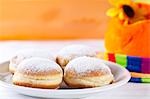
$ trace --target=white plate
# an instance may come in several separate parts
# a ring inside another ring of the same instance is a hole
[[[110,68],[115,78],[115,80],[112,84],[101,87],[92,88],[80,89],[57,89],[59,90],[53,89],[45,89],[31,88],[19,86],[13,85],[11,82],[11,75],[8,71],[8,66],[9,62],[6,62],[0,63],[0,85],[4,87],[8,88],[21,94],[27,95],[30,96],[38,97],[49,98],[81,98],[86,97],[109,90],[120,86],[123,85],[129,81],[130,77],[131,77],[129,72],[124,68],[123,68],[119,65],[111,62],[105,61],[103,62],[108,65]]]

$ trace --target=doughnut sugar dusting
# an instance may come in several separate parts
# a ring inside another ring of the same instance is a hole
[[[51,60],[45,58],[33,57],[34,58],[30,58],[22,61],[19,65],[17,69],[12,78],[13,85],[14,84],[20,86],[30,87],[35,88],[54,89],[59,88],[63,78],[63,72],[61,68],[58,64]]]
[[[47,50],[33,49],[26,49],[24,50],[18,51],[15,55],[15,56],[10,59],[9,69],[13,74],[15,72],[18,66],[23,60],[34,57],[38,57],[45,58],[55,61],[55,59],[51,52],[52,51]]]
[[[47,59],[36,57],[28,59],[27,59],[21,62],[18,66],[17,71],[20,72],[30,72],[35,73],[44,72],[52,70],[56,70],[60,72],[62,71],[61,67],[56,63],[55,62],[48,59]]]
[[[103,63],[103,61],[97,58],[84,56],[83,57],[79,57],[75,59],[74,59],[68,63],[65,69],[64,74],[64,80],[67,85],[72,88],[85,88],[98,87],[110,84],[111,83],[112,83],[114,78],[112,73],[111,72],[111,71],[108,66]]]
[[[96,52],[93,50],[94,49],[88,46],[83,45],[79,45],[75,44],[77,45],[72,45],[65,47],[59,51],[61,52],[58,53],[58,56],[61,56],[72,59],[73,58],[75,58],[81,56],[86,56],[84,55],[91,56],[92,57],[93,55],[93,57],[96,56]]]
[[[92,48],[88,46],[84,45],[71,45],[66,47],[65,47],[59,51],[56,58],[56,62],[64,69],[65,67],[69,62],[70,61],[73,59],[75,59],[75,58],[83,56],[96,57],[96,50],[95,50]]]
[[[21,59],[24,59],[32,57],[37,57],[48,58],[52,60],[54,60],[54,58],[52,54],[49,50],[45,50],[35,49],[24,49],[26,50],[22,50],[17,53],[16,54],[17,57]]]
[[[103,72],[108,72],[106,73],[111,74],[111,71],[108,66],[103,63],[102,62],[101,60],[93,57],[89,57],[83,56],[84,57],[80,57],[73,60],[69,62],[65,68],[65,71],[70,69],[74,69],[75,71],[75,72],[80,73],[89,72],[87,71],[91,72],[89,71],[99,70]]]

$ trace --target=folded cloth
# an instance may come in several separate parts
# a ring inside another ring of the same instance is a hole
[[[139,73],[135,72],[130,72],[132,77],[139,78],[150,78],[150,74]]]
[[[146,83],[150,83],[150,58],[141,57],[131,56],[119,54],[109,53],[105,53],[104,55],[104,59],[114,62],[121,65],[123,67],[129,70],[131,73],[132,78],[129,80],[132,82]]]
[[[150,78],[139,78],[131,77],[131,80],[130,78],[129,82],[142,83],[150,83]]]
[[[135,72],[129,72],[131,73],[131,77],[130,82],[143,83],[150,83],[150,74],[139,73]]]

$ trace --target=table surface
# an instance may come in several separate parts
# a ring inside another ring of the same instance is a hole
[[[67,45],[74,44],[83,44],[91,46],[97,50],[102,51],[104,51],[104,44],[103,40],[70,40],[66,41],[4,41],[0,42],[0,62],[6,61],[10,59],[14,54],[16,51],[27,48],[33,48],[48,49],[55,53],[63,47]],[[112,90],[97,94],[96,96],[93,96],[85,98],[84,99],[120,99],[150,99],[150,84],[131,83],[130,83],[128,83],[118,88]],[[10,89],[6,89],[6,88],[0,86],[0,99],[42,99],[40,98],[35,98],[22,95],[18,94],[19,93],[14,92]]]

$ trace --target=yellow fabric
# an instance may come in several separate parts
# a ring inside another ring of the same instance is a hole
[[[135,2],[144,3],[149,3],[150,5],[150,0],[134,0]]]
[[[139,73],[135,72],[130,72],[132,77],[139,78],[150,78],[150,74]]]

